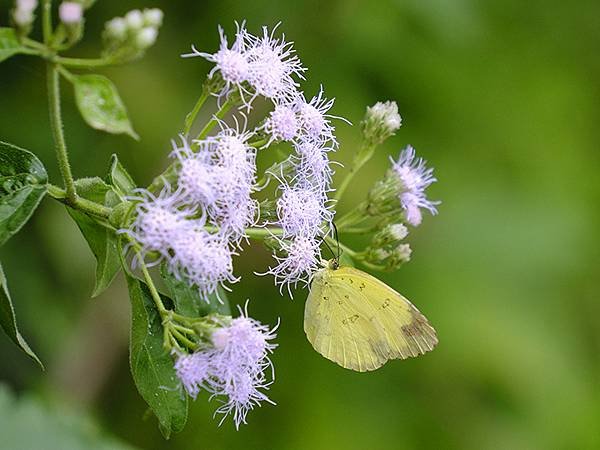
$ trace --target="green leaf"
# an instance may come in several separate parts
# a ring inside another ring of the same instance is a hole
[[[47,189],[47,173],[41,162],[33,153],[10,144],[0,141],[0,247],[27,222],[45,194]]]
[[[78,107],[85,121],[93,128],[115,134],[126,133],[135,139],[139,139],[138,135],[134,131],[129,120],[126,109],[113,83],[106,77],[99,75],[81,75],[73,77],[76,101]]]
[[[171,433],[181,431],[186,423],[188,407],[187,397],[182,393],[176,375],[172,358],[163,345],[163,330],[160,317],[156,309],[150,292],[146,284],[126,273],[132,307],[132,317],[130,351],[130,363],[133,379],[140,394],[148,404],[158,419],[161,431],[165,438],[169,438]],[[170,299],[164,297],[165,302],[170,303]]]
[[[101,223],[98,218],[93,217],[71,208],[67,207],[68,212],[77,224],[97,260],[95,284],[92,297],[96,297],[110,285],[120,269],[120,260],[118,251],[117,238],[113,230],[109,229],[106,225]],[[76,180],[76,187],[79,196],[105,205],[107,196],[113,190],[101,179],[97,177]]]
[[[46,396],[23,392],[18,397],[13,394],[7,385],[0,383],[0,432],[2,449],[21,450],[29,449],[52,450],[135,450],[133,446],[106,435],[92,416],[81,409],[72,408],[59,399],[53,400],[54,396]]]
[[[120,162],[116,154],[111,155],[110,167],[108,175],[108,181],[120,195],[123,198],[131,194],[136,187],[136,184],[133,179]]]
[[[231,315],[228,299],[225,291],[219,286],[217,291],[218,297],[216,293],[209,296],[208,302],[200,297],[198,289],[190,286],[186,281],[179,280],[170,273],[165,263],[163,263],[160,269],[160,273],[172,297],[176,312],[189,317],[199,317],[214,313],[225,315]]]
[[[19,42],[15,33],[14,29],[10,28],[0,28],[0,62],[22,51],[23,49]]]
[[[1,264],[0,267],[0,325],[13,342],[30,357],[37,362],[43,370],[44,366],[36,355],[31,349],[20,333],[17,326],[15,313],[14,310],[8,289],[7,282]]]

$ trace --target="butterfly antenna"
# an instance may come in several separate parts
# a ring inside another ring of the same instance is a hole
[[[321,243],[318,245],[324,244],[326,244],[325,245],[335,259],[337,259],[336,256],[335,252],[333,251],[331,247],[326,240],[326,236],[323,236],[321,239]]]
[[[337,258],[338,262],[341,256],[341,251],[339,239],[337,226],[336,226],[335,222],[332,222],[332,224],[334,231],[336,241],[337,245]]]

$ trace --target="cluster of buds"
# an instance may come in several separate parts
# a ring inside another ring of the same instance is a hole
[[[403,264],[410,260],[411,250],[409,244],[402,242],[408,234],[407,228],[401,222],[387,225],[374,235],[370,245],[364,252],[364,260],[368,262],[382,267],[386,270],[396,270]]]
[[[24,36],[30,33],[35,17],[34,12],[38,5],[38,0],[16,0],[15,5],[11,13],[12,22],[19,33]]]
[[[361,128],[364,139],[368,146],[376,145],[380,144],[390,137],[394,135],[401,125],[401,117],[398,112],[398,108],[396,102],[390,101],[378,102],[374,105],[368,108],[365,117],[361,123]]]
[[[143,11],[136,9],[130,11],[123,17],[117,17],[112,19],[105,24],[103,35],[104,43],[104,56],[112,58],[116,60],[130,60],[141,56],[150,47],[155,43],[158,36],[158,32],[163,20],[163,13],[159,8],[143,9]]]

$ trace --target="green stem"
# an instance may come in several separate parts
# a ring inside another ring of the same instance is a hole
[[[74,201],[70,200],[69,199],[65,190],[55,185],[49,184],[47,186],[49,195],[53,198],[73,208],[88,214],[94,215],[99,217],[108,218],[112,212],[112,209],[96,202],[77,196]]]
[[[219,120],[223,118],[226,114],[236,103],[236,101],[232,101],[229,97],[225,102],[213,116],[209,122],[205,126],[201,131],[196,138],[196,140],[201,140],[205,138],[210,132],[218,122]]]
[[[339,202],[354,176],[362,167],[372,156],[374,151],[375,145],[363,143],[360,149],[354,158],[348,172],[345,177],[342,181],[340,185],[335,194],[334,199]]]
[[[51,14],[52,0],[43,0],[42,11],[42,22],[44,42],[47,46],[50,44],[52,36],[52,19]]]
[[[66,190],[66,196],[71,203],[76,204],[77,195],[68,156],[63,127],[60,102],[60,82],[58,68],[53,63],[47,63],[47,78],[50,120],[55,146],[56,154],[60,170]]]
[[[115,63],[114,59],[109,57],[105,58],[75,58],[56,56],[52,58],[53,62],[72,68],[82,69],[89,68],[95,68],[109,66]]]
[[[192,127],[196,119],[198,113],[210,95],[209,89],[203,88],[202,92],[192,111],[187,115],[185,119],[185,123],[183,131],[183,134],[187,136],[191,130]]]
[[[365,219],[366,202],[361,202],[360,204],[337,220],[336,223],[339,231],[345,231],[346,227],[359,223]]]
[[[161,298],[159,293],[155,286],[151,276],[148,270],[146,265],[141,257],[139,253],[135,256],[138,258],[143,275],[152,297],[157,308],[162,318],[170,313],[169,312],[164,305]]]

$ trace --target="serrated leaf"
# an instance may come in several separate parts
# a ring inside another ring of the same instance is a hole
[[[10,144],[0,141],[0,247],[27,222],[45,194],[47,189],[47,173],[41,162],[33,153]]]
[[[40,360],[30,347],[22,336],[18,329],[14,309],[8,288],[6,279],[1,264],[0,267],[0,325],[13,342],[24,352],[34,360],[43,370],[44,367]]]
[[[100,223],[98,219],[71,208],[67,207],[68,212],[77,224],[96,259],[96,273],[95,284],[92,297],[96,297],[106,289],[111,283],[121,268],[118,250],[117,238],[112,230]],[[77,180],[75,184],[79,197],[94,201],[104,205],[107,197],[112,188],[101,179],[97,177]]]
[[[0,28],[0,62],[18,53],[23,49],[16,36],[14,29],[10,28]]]
[[[125,106],[119,95],[115,85],[107,78],[103,76],[91,74],[74,76],[72,81],[74,85],[76,102],[80,112],[87,123],[93,128],[115,134],[125,133],[136,139],[140,139],[133,129],[127,114]]]
[[[132,308],[132,317],[130,351],[130,363],[132,375],[138,391],[150,407],[158,419],[162,434],[168,439],[172,432],[182,431],[187,419],[188,403],[187,398],[180,389],[180,385],[175,372],[173,359],[163,345],[163,331],[161,318],[156,309],[150,292],[146,284],[130,275],[126,274]],[[164,297],[165,302],[170,303],[170,299]]]
[[[231,315],[230,308],[226,293],[223,288],[219,286],[216,293],[212,294],[208,297],[208,301],[202,299],[197,288],[191,286],[184,281],[179,280],[170,273],[166,265],[162,264],[160,270],[160,274],[172,297],[175,309],[177,313],[190,317],[199,317],[214,313],[225,315]]]
[[[114,188],[117,192],[123,198],[131,194],[136,187],[136,185],[133,179],[120,162],[116,154],[111,155],[110,167],[108,175],[108,181]]]

